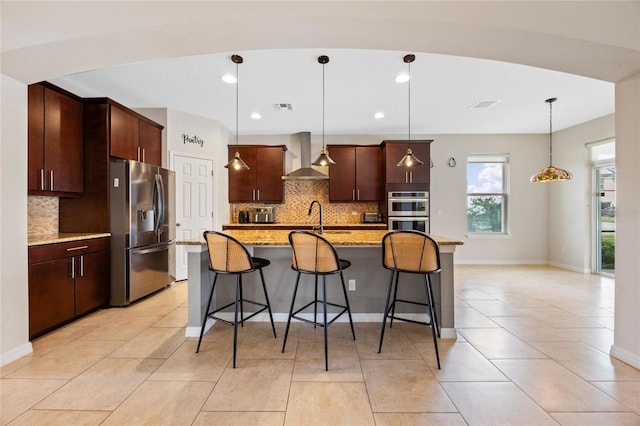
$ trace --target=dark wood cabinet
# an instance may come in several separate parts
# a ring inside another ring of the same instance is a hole
[[[30,247],[28,275],[29,281],[29,335],[31,339],[43,334],[71,320],[107,304],[109,299],[110,271],[109,238],[92,239]]]
[[[161,166],[162,126],[116,102],[107,98],[89,98],[84,100],[85,133],[84,137],[85,151],[84,163],[86,184],[84,193],[78,198],[66,198],[60,200],[60,209],[59,227],[61,232],[110,232],[109,199],[110,183],[109,179],[110,169],[110,156],[137,160],[139,151],[142,156],[147,155],[146,162]],[[137,148],[141,140],[147,148],[143,150]],[[154,154],[149,157],[151,150]]]
[[[110,152],[111,156],[127,159],[138,160],[139,140],[139,119],[136,117],[115,106],[110,105]]]
[[[51,193],[69,193],[74,194],[83,192],[84,187],[83,158],[83,104],[79,98],[52,85],[40,83],[28,86],[28,189],[31,194],[40,195],[44,192]]]
[[[132,111],[121,108],[111,103],[110,106],[110,154],[115,157],[139,161],[160,166],[162,166],[162,127],[155,123],[140,116]]]
[[[281,203],[284,196],[284,184],[282,178],[284,174],[284,153],[287,147],[283,145],[269,146],[243,145],[237,146],[231,144],[228,148],[229,160],[234,158],[236,150],[240,153],[242,160],[249,166],[250,170],[237,170],[229,169],[228,190],[230,203],[247,202]]]
[[[155,165],[162,167],[162,128],[143,120],[139,120],[139,145],[143,162]]]
[[[381,145],[383,150],[385,179],[386,184],[429,184],[430,180],[430,146],[431,140],[418,140],[414,141],[383,141]],[[411,168],[397,167],[397,163],[402,159],[407,152],[408,147],[412,149],[414,155],[421,160],[424,164],[415,166]]]
[[[380,146],[329,145],[328,148],[332,159],[337,163],[329,167],[329,200],[333,202],[376,201],[381,201],[383,196],[382,152]]]

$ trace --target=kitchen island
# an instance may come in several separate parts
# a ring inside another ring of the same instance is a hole
[[[381,240],[388,230],[326,230],[323,236],[334,244],[340,257],[351,261],[352,266],[344,271],[345,281],[356,280],[355,291],[348,291],[354,321],[365,322],[381,322],[390,274],[382,265],[382,255]],[[288,239],[289,230],[234,230],[223,231],[246,245],[254,256],[270,259],[271,265],[263,269],[275,321],[286,321],[296,275],[291,268],[292,251]],[[186,336],[198,336],[206,308],[207,297],[211,287],[208,268],[208,252],[203,240],[190,241],[178,241],[178,244],[185,245],[188,253],[188,322]],[[453,256],[457,245],[463,245],[462,241],[430,234],[440,245],[442,273],[432,280],[435,301],[442,338],[456,338],[454,319],[454,267]],[[400,283],[399,298],[425,300],[424,282],[420,275],[402,274]],[[220,276],[215,297],[221,299],[221,303],[233,301],[235,286],[223,284],[234,280],[232,276]],[[256,278],[258,274],[246,274],[243,278],[245,284],[245,297],[258,301],[263,299],[262,291],[257,291],[259,286],[250,285],[251,280]],[[336,277],[327,277],[328,300],[337,300],[339,304],[343,299],[342,293]],[[313,278],[303,276],[299,293],[300,300],[311,300],[313,285],[303,285],[313,282]],[[416,306],[398,305],[397,312],[404,312],[410,318],[421,318],[425,316]],[[255,318],[267,320],[267,315],[263,313]]]

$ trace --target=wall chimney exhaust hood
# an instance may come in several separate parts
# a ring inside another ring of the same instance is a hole
[[[329,176],[316,170],[311,167],[311,151],[310,146],[311,132],[299,132],[300,142],[300,148],[301,168],[300,168],[289,173],[282,177],[283,180],[323,180],[329,179]]]

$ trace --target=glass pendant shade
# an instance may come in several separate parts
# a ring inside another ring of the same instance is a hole
[[[312,164],[316,166],[325,166],[334,165],[336,164],[334,160],[330,158],[328,151],[325,147],[323,147],[319,156],[318,157]]]
[[[237,150],[235,153],[235,157],[224,166],[226,168],[230,168],[234,170],[248,170],[250,169],[248,165],[241,159],[240,154]]]
[[[552,103],[558,99],[556,98],[550,98],[544,101],[549,104],[549,166],[543,169],[530,177],[530,182],[534,183],[549,182],[558,182],[572,179],[572,174],[566,170],[552,166]]]
[[[396,164],[399,167],[412,167],[415,165],[420,165],[425,164],[413,154],[412,149],[408,148],[407,152],[403,158]]]
[[[572,174],[564,169],[553,167],[555,166],[550,166],[545,168],[539,172],[531,176],[530,181],[534,183],[543,182],[563,181],[572,179]]]

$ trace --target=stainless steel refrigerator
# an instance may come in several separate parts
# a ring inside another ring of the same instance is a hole
[[[169,259],[175,259],[175,172],[142,162],[112,158],[110,166],[110,220],[111,242],[111,290],[110,305],[115,306],[125,306],[138,299],[170,285],[175,280],[170,271]]]

